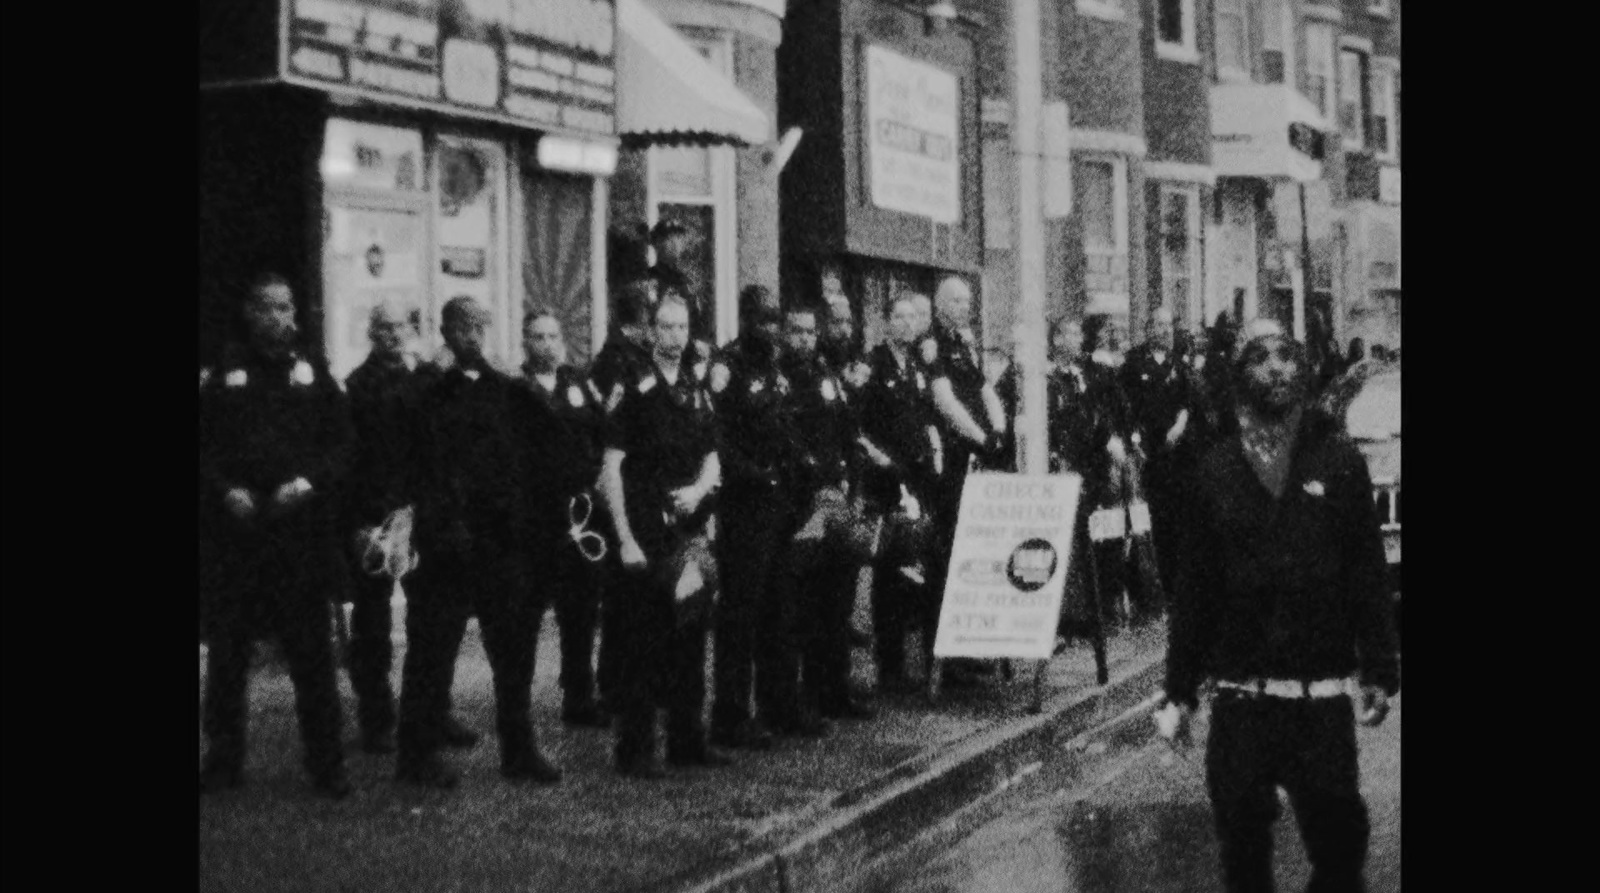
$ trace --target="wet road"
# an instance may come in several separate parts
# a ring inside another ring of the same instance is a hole
[[[982,827],[908,877],[878,888],[874,893],[1221,893],[1223,889],[1209,804],[1204,788],[1203,743],[1207,728],[1204,715],[1195,727],[1197,744],[1184,756],[1173,755],[1159,740],[1140,743],[1119,754],[1114,748],[1100,760],[1106,764],[1088,772],[1048,765],[1043,773],[1046,789]],[[1372,833],[1366,872],[1369,893],[1400,891],[1400,711],[1398,697],[1387,721],[1377,729],[1359,728],[1363,792],[1371,815]],[[1304,889],[1310,873],[1288,801],[1274,830],[1276,888],[1287,893]]]

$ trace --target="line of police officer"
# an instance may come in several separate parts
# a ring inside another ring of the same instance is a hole
[[[816,308],[782,308],[759,286],[741,294],[742,336],[713,357],[689,339],[686,304],[672,296],[655,302],[641,282],[621,289],[617,330],[585,377],[564,363],[559,322],[549,313],[530,314],[523,329],[528,363],[519,377],[499,371],[482,356],[487,314],[469,298],[453,299],[441,315],[447,362],[417,365],[400,350],[402,321],[387,307],[373,312],[373,352],[342,389],[321,364],[296,349],[292,297],[284,280],[269,276],[252,289],[244,310],[251,338],[201,377],[201,488],[210,539],[208,739],[202,791],[242,781],[249,639],[269,630],[282,639],[295,685],[308,766],[318,790],[345,794],[327,597],[354,600],[350,665],[363,746],[369,752],[397,751],[396,778],[433,787],[457,781],[439,753],[477,738],[450,715],[449,690],[467,618],[477,615],[494,676],[503,775],[549,783],[561,775],[535,744],[529,701],[539,622],[552,603],[561,633],[564,721],[595,727],[615,716],[617,769],[655,778],[655,708],[668,708],[667,761],[680,765],[720,765],[727,759],[711,746],[763,748],[777,735],[824,736],[830,719],[873,715],[849,690],[850,616],[862,554],[837,535],[846,505],[908,523],[890,525],[875,559],[873,610],[880,689],[905,688],[905,634],[920,628],[925,659],[930,658],[943,579],[968,463],[1006,466],[1008,413],[983,373],[970,329],[971,293],[958,278],[940,284],[931,320],[925,297],[909,296],[890,307],[890,339],[861,356],[847,301],[830,300],[821,339]],[[1053,450],[1060,468],[1082,471],[1101,501],[1110,500],[1128,414],[1112,375],[1070,353],[1080,339],[1069,324],[1057,330],[1058,365],[1051,372]],[[713,512],[722,601],[715,616],[714,700],[710,735],[701,727],[705,622],[687,619],[669,574],[688,542],[707,535]],[[374,530],[403,506],[413,507],[416,569],[407,579],[406,652],[398,712],[389,685],[391,580],[354,561],[374,547]],[[591,669],[596,625],[602,627],[598,679]],[[1170,380],[1140,373],[1139,385],[1154,389]]]

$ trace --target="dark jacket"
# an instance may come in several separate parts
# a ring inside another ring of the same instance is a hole
[[[1258,678],[1311,680],[1342,677],[1358,671],[1363,683],[1381,686],[1392,695],[1400,687],[1391,597],[1385,583],[1385,558],[1366,462],[1328,416],[1309,410],[1303,416],[1283,496],[1276,500],[1258,479],[1235,436],[1218,441],[1200,457],[1190,497],[1180,503],[1182,541],[1170,611],[1166,690],[1171,700],[1194,705],[1198,685],[1207,677],[1243,681]]]
[[[1190,380],[1183,372],[1174,353],[1166,350],[1159,358],[1151,348],[1141,345],[1130,353],[1120,372],[1120,383],[1128,404],[1132,430],[1140,434],[1142,448],[1146,455],[1157,457],[1167,452],[1166,436],[1184,410],[1189,410],[1191,425],[1198,410],[1194,396],[1190,391]]]
[[[243,571],[265,545],[273,543],[287,548],[301,560],[296,570],[334,586],[340,578],[335,499],[348,467],[354,441],[347,400],[323,362],[302,353],[270,358],[246,347],[233,346],[224,353],[223,362],[206,372],[199,399],[199,480],[203,539],[208,541],[205,555],[231,569],[260,574],[263,570]],[[277,488],[300,477],[313,486],[311,499],[283,514],[274,513],[269,504]],[[249,489],[259,512],[252,520],[239,521],[224,509],[224,496],[235,487]],[[217,578],[217,586],[235,578],[229,573]],[[334,593],[326,588],[313,593],[321,599]]]
[[[720,444],[719,456],[724,480],[730,489],[758,488],[773,489],[794,483],[803,455],[796,442],[789,400],[790,382],[778,365],[775,347],[747,337],[726,345],[714,369],[712,386]],[[725,375],[726,386],[717,386]]]
[[[821,487],[837,483],[848,477],[857,433],[857,421],[842,379],[819,354],[807,358],[787,353],[779,363],[790,384],[789,408],[793,437],[801,451],[801,479],[798,483],[801,492],[810,493]]]
[[[681,370],[677,384],[669,384],[652,363],[653,370],[626,384],[622,401],[606,420],[604,446],[625,453],[621,469],[629,525],[641,549],[653,560],[665,555],[672,545],[674,532],[663,515],[670,507],[670,491],[695,483],[707,455],[718,451],[718,438],[711,398],[705,382],[691,367]],[[706,500],[698,517],[709,511],[714,500]]]
[[[560,423],[522,384],[486,365],[422,371],[409,493],[416,508],[415,534],[418,550],[425,562],[430,554],[445,554],[464,559],[497,559],[510,556],[541,532],[554,528],[560,515],[561,477],[556,473]]]
[[[590,377],[608,407],[612,406],[617,387],[636,381],[653,369],[650,351],[619,335],[612,335],[606,342],[590,367]]]
[[[352,526],[367,527],[381,524],[389,512],[403,505],[409,443],[415,425],[409,415],[415,408],[417,382],[414,366],[400,360],[384,361],[370,356],[349,375],[345,383],[356,436],[354,459],[346,489],[346,523]]]

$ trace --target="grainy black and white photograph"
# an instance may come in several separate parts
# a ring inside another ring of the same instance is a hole
[[[199,890],[221,893],[1395,893],[1400,890],[1401,0],[213,0],[199,4]]]

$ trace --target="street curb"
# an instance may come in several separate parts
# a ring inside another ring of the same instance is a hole
[[[1040,716],[1025,715],[996,724],[942,748],[918,756],[815,809],[800,822],[796,833],[746,851],[735,863],[710,866],[691,877],[662,887],[675,893],[831,893],[846,888],[861,869],[970,806],[998,794],[1034,771],[1068,742],[1134,708],[1158,690],[1164,677],[1164,650],[1152,648],[1121,663],[1106,686],[1060,694],[1047,701]]]

